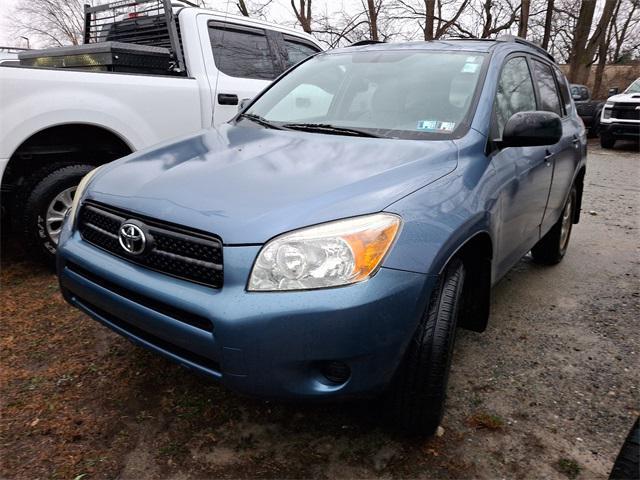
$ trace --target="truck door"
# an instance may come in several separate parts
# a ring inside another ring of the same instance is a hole
[[[265,88],[282,71],[281,62],[276,50],[277,46],[269,37],[265,29],[249,26],[214,21],[210,21],[208,27],[211,49],[216,70],[213,75],[209,75],[209,80],[213,101],[213,111],[214,125],[218,125],[229,120],[237,113],[239,102],[246,98],[252,98]]]

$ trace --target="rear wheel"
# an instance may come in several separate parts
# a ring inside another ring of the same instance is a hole
[[[91,165],[53,165],[48,169],[42,170],[26,190],[21,229],[24,243],[28,253],[52,267],[55,267],[55,254],[62,225],[65,217],[71,206],[77,185],[83,177],[95,167]]]
[[[465,276],[465,268],[460,260],[454,259],[447,268],[434,289],[429,305],[411,342],[389,392],[389,407],[392,418],[405,432],[422,435],[432,435],[436,430],[443,416],[447,385]]]
[[[576,205],[577,195],[575,186],[572,187],[561,215],[557,222],[545,236],[541,238],[531,251],[533,259],[538,263],[550,265],[559,263],[563,258],[566,253],[568,246],[575,216],[574,210]]]

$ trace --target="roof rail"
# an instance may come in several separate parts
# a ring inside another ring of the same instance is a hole
[[[376,44],[387,43],[386,41],[372,40],[363,40],[350,44],[349,47],[354,47],[367,45]]]
[[[550,59],[555,62],[554,57],[546,50],[539,45],[523,38],[512,35],[501,35],[496,38],[497,41],[504,42],[510,42],[517,43],[528,46],[534,49],[539,53],[544,55]]]

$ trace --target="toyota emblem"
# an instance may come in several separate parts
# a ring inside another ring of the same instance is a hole
[[[132,223],[123,223],[119,230],[119,244],[126,252],[132,255],[138,255],[144,252],[146,244],[146,238],[144,232],[139,226]]]

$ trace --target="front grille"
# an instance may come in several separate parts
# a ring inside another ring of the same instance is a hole
[[[611,117],[616,119],[635,120],[640,121],[640,112],[637,108],[640,104],[622,104],[618,103],[613,106],[612,111]]]
[[[215,288],[221,288],[223,284],[222,242],[218,237],[190,230],[174,225],[161,222],[133,213],[91,202],[86,202],[81,209],[78,222],[78,229],[83,239],[88,242],[119,257],[158,272]],[[146,250],[140,255],[129,255],[121,246],[118,239],[120,226],[127,221],[134,221],[144,229],[149,240]]]

